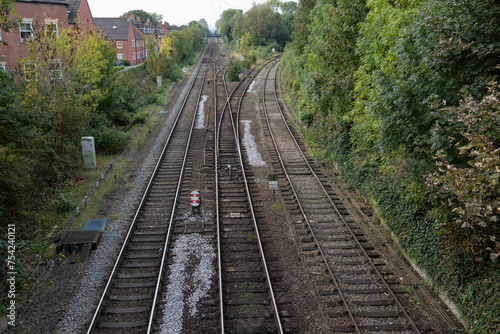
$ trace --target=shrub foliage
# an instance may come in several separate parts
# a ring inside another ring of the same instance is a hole
[[[326,159],[335,164],[349,184],[360,190],[377,206],[380,216],[393,231],[406,251],[430,274],[436,285],[443,287],[454,297],[476,333],[489,333],[500,328],[500,313],[494,305],[500,303],[499,262],[499,144],[498,83],[500,79],[498,24],[500,3],[488,0],[458,1],[434,0],[415,1],[365,0],[309,0],[301,2],[295,14],[293,41],[282,58],[281,71],[283,82],[299,120],[308,127],[307,131],[324,150]]]

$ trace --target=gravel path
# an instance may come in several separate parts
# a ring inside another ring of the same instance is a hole
[[[127,193],[119,209],[120,218],[111,222],[107,227],[97,250],[92,252],[79,287],[71,301],[66,308],[64,316],[58,325],[56,332],[72,334],[85,332],[89,322],[100,298],[102,289],[113,266],[125,234],[129,227],[131,217],[137,208],[137,201],[141,196],[155,166],[159,155],[181,106],[184,97],[187,93],[190,84],[197,76],[192,75],[183,90],[173,109],[147,155],[138,169],[134,181],[134,188]],[[202,63],[201,57],[193,73],[197,72]]]

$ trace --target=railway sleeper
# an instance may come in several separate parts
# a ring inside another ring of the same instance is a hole
[[[254,318],[270,318],[273,316],[271,312],[243,312],[241,313],[230,313],[225,316],[229,319]]]
[[[137,322],[100,322],[97,327],[105,329],[116,329],[135,328],[140,328],[145,327],[147,326],[147,322],[143,321],[139,321]]]
[[[276,329],[275,329],[268,327],[238,327],[240,328],[236,328],[227,330],[228,333],[233,334],[257,334],[268,333],[272,334],[276,333]]]
[[[153,294],[145,294],[141,295],[113,295],[109,297],[109,300],[114,301],[135,301],[146,300],[150,300],[153,298]]]
[[[135,307],[131,308],[107,308],[103,310],[104,314],[124,314],[141,313],[145,313],[150,311],[150,308],[146,307]]]

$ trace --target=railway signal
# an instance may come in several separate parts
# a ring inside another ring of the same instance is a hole
[[[200,212],[201,196],[199,192],[197,191],[192,191],[190,194],[190,203],[192,207],[193,213],[193,214],[197,213],[199,214]]]

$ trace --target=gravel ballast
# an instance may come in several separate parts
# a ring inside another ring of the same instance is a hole
[[[185,234],[179,236],[172,251],[173,261],[169,268],[170,273],[168,280],[167,292],[163,299],[165,306],[163,316],[163,322],[160,326],[163,334],[173,334],[182,333],[184,307],[186,303],[191,317],[197,316],[198,302],[205,297],[212,284],[212,277],[215,273],[214,266],[214,261],[216,257],[214,246],[206,239],[201,234],[195,234]]]

